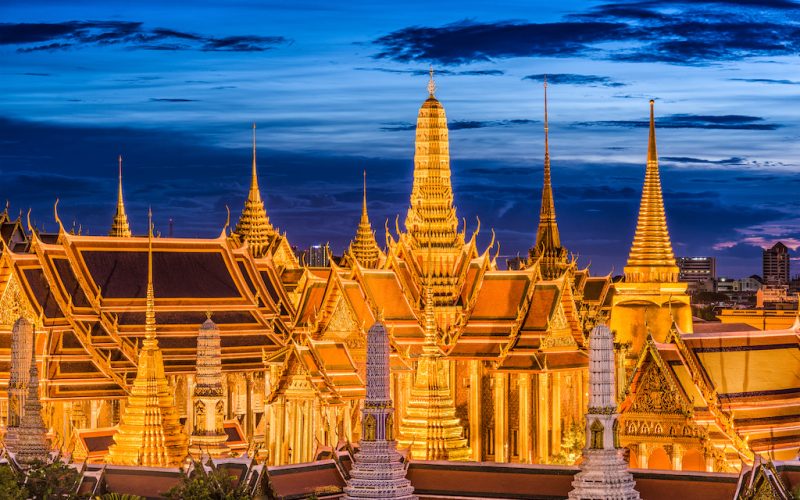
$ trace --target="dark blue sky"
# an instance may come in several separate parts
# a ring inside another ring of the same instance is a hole
[[[552,166],[557,212],[564,244],[597,274],[622,270],[632,236],[644,172],[648,99],[656,99],[659,150],[669,223],[677,255],[717,255],[719,273],[736,276],[760,273],[760,248],[780,239],[796,251],[800,241],[800,159],[800,5],[788,0],[583,2],[549,2],[303,2],[134,2],[3,2],[0,6],[0,197],[9,198],[13,212],[30,207],[37,226],[54,230],[52,204],[58,196],[60,218],[94,234],[107,232],[113,212],[117,153],[125,157],[125,199],[134,230],[143,231],[149,204],[163,233],[172,217],[177,236],[216,236],[225,222],[225,204],[238,217],[248,185],[250,122],[258,122],[261,183],[271,219],[298,247],[329,240],[339,253],[353,235],[359,216],[361,169],[368,169],[370,215],[382,242],[384,222],[406,213],[413,166],[413,122],[424,98],[428,64],[438,68],[437,91],[450,120],[453,179],[458,212],[472,230],[480,216],[484,244],[495,228],[503,256],[524,253],[533,241],[538,214],[542,158],[542,74],[549,74]]]

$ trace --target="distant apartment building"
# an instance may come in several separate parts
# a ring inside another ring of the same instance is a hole
[[[755,276],[749,276],[751,277],[744,278],[737,280],[738,286],[738,291],[745,292],[754,293],[761,289],[762,285],[761,281]]]
[[[330,267],[329,254],[329,248],[327,244],[323,245],[320,244],[316,245],[312,245],[307,252],[307,267]]]
[[[729,278],[721,277],[715,280],[715,291],[721,293],[729,293],[738,292],[739,285],[738,280],[733,279]]]
[[[774,246],[763,251],[763,280],[765,285],[778,286],[788,285],[790,277],[790,257],[788,249],[782,242],[777,242]]]
[[[716,259],[713,257],[679,257],[676,259],[679,270],[679,281],[689,284],[690,290],[697,291],[710,291],[716,278]]]

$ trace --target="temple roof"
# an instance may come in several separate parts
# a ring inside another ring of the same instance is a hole
[[[382,251],[376,242],[375,235],[368,216],[367,207],[366,184],[366,171],[364,171],[364,178],[363,197],[361,218],[354,238],[351,242],[348,251],[350,257],[356,261],[357,265],[369,268],[376,268],[381,258],[385,257]]]
[[[650,342],[644,352],[633,378],[634,386],[637,376],[650,358],[668,372],[667,376],[679,387],[685,401],[690,402],[696,414],[707,416],[703,419],[721,436],[727,436],[734,448],[751,450],[757,453],[768,453],[779,459],[793,458],[800,448],[800,429],[795,425],[800,414],[800,322],[790,329],[769,331],[735,331],[684,335],[676,331],[671,342],[665,343]],[[637,389],[633,387],[629,390],[635,395]]]

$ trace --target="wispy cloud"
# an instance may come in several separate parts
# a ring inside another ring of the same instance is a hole
[[[578,74],[565,73],[557,74],[536,74],[523,77],[523,80],[531,80],[539,82],[543,82],[546,78],[548,82],[555,84],[580,85],[585,86],[621,87],[628,84],[616,81],[606,76]]]
[[[775,130],[781,127],[780,124],[765,122],[764,118],[744,115],[708,115],[675,114],[657,118],[655,125],[659,128],[697,129],[742,130]],[[644,128],[649,127],[649,120],[606,120],[604,121],[578,122],[574,126],[585,127],[611,127]]]
[[[180,103],[197,102],[199,101],[194,99],[178,98],[150,98],[149,101],[152,102],[159,102]]]
[[[796,81],[785,79],[777,79],[755,78],[729,78],[728,81],[736,81],[754,83],[776,84],[783,85],[800,85],[800,81]]]
[[[776,0],[771,1],[659,2],[645,0],[623,3],[606,3],[556,22],[538,23],[518,21],[479,22],[464,20],[441,26],[410,26],[379,37],[372,42],[379,50],[374,57],[402,62],[423,61],[436,61],[442,64],[459,64],[513,57],[584,57],[635,62],[662,62],[680,65],[701,65],[761,56],[794,55],[800,53],[800,39],[797,35],[799,27],[797,16],[786,15],[789,10],[800,10],[800,6],[791,2]]]
[[[464,70],[458,71],[446,69],[435,69],[435,76],[503,76],[505,72],[498,69],[482,69]],[[429,69],[402,69],[379,67],[356,67],[355,70],[360,71],[371,71],[395,74],[407,74],[415,76],[429,76]]]
[[[67,21],[56,23],[0,23],[0,45],[16,45],[19,52],[27,52],[72,49],[90,46],[122,46],[133,49],[160,50],[176,51],[187,50],[230,52],[254,52],[268,50],[290,42],[282,36],[239,35],[221,37],[164,28],[146,28],[142,22],[132,21]]]

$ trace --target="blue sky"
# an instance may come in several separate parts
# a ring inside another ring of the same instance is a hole
[[[14,211],[30,208],[37,225],[53,231],[52,205],[58,196],[60,218],[94,234],[107,232],[113,212],[117,154],[125,157],[125,197],[134,231],[143,231],[149,204],[163,233],[171,217],[177,236],[216,236],[224,223],[226,204],[237,217],[248,186],[250,122],[258,123],[260,180],[270,218],[299,247],[327,240],[340,252],[354,233],[359,214],[361,169],[368,170],[370,216],[382,242],[384,222],[406,213],[413,166],[413,122],[424,98],[428,64],[437,68],[437,95],[445,106],[451,128],[451,153],[456,203],[470,230],[481,220],[483,242],[488,244],[490,227],[496,230],[503,256],[526,252],[535,235],[540,193],[542,156],[542,75],[549,74],[551,148],[556,205],[563,243],[597,274],[621,271],[632,238],[644,171],[648,99],[656,99],[659,150],[669,223],[676,255],[717,255],[719,273],[736,276],[760,273],[760,248],[781,239],[796,251],[800,241],[800,145],[800,5],[788,0],[683,2],[637,0],[626,2],[310,2],[81,2],[79,6],[55,2],[4,2],[0,7],[0,167],[4,179],[0,192]]]

